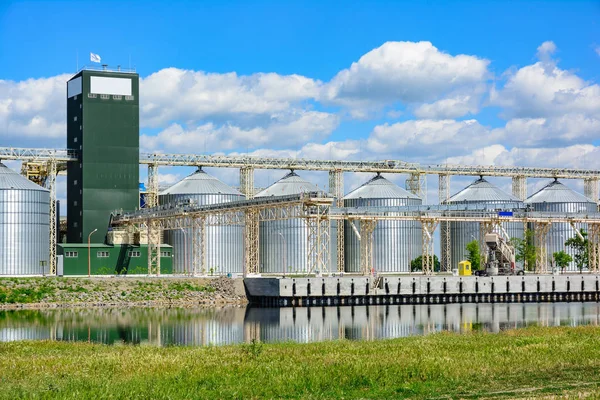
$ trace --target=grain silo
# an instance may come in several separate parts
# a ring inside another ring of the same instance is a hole
[[[411,260],[422,254],[422,235],[420,223],[416,221],[391,221],[379,221],[373,232],[373,268],[378,272],[409,272]],[[373,208],[407,206],[417,206],[422,204],[422,200],[418,197],[405,190],[378,174],[367,182],[344,197],[344,207],[366,207]],[[350,222],[345,222],[345,256],[346,272],[361,273],[360,252],[360,242]],[[362,233],[359,221],[355,221],[354,224],[358,231]]]
[[[0,163],[0,275],[32,275],[47,274],[49,270],[49,237],[50,233],[49,218],[50,195],[48,190],[37,185]]]
[[[243,225],[225,225],[223,226],[206,226],[206,273],[213,274],[243,273]],[[159,197],[159,204],[163,205],[168,203],[175,204],[184,200],[191,199],[197,205],[208,205],[242,200],[246,198],[239,192],[200,169],[161,193]],[[192,245],[193,241],[193,233],[191,229],[165,231],[165,242],[173,246],[173,273],[186,273],[191,272],[193,261]]]
[[[453,196],[448,199],[447,204],[463,204],[467,210],[471,206],[493,206],[494,209],[503,210],[523,209],[525,207],[523,202],[511,195],[506,193],[483,178],[480,178]],[[451,268],[458,268],[458,262],[466,259],[467,255],[466,245],[473,240],[477,240],[481,246],[480,229],[480,223],[476,222],[451,222],[450,227],[451,253]],[[522,239],[524,235],[524,225],[521,223],[504,223],[502,227],[509,237]],[[445,240],[442,236],[442,244]],[[499,232],[503,237],[503,232]]]
[[[546,212],[575,213],[595,213],[597,210],[597,204],[583,195],[570,189],[556,179],[532,195],[524,202],[535,211]],[[572,248],[564,246],[565,241],[570,238],[575,237],[576,233],[572,226],[567,223],[554,223],[548,232],[547,240],[548,260],[550,264],[553,258],[553,253],[563,250],[575,258],[575,254]],[[569,264],[568,270],[576,270],[577,268],[575,261]],[[587,230],[587,224],[576,224],[577,229],[582,229]]]
[[[308,229],[306,221],[300,218],[275,221],[268,221],[260,222],[259,231],[260,252],[259,257],[259,269],[261,273],[273,273],[277,274],[288,273],[306,273],[308,266]],[[305,180],[292,171],[267,188],[255,195],[256,198],[291,195],[312,192],[323,192],[317,186]],[[336,235],[335,224],[331,224],[331,231],[330,259],[335,260],[335,233]],[[330,262],[329,271],[335,271],[335,261]]]

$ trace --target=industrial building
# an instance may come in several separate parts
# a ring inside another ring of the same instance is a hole
[[[549,273],[553,251],[564,250],[564,241],[586,229],[590,243],[590,270],[596,270],[600,261],[600,218],[597,213],[599,171],[572,169],[447,165],[422,165],[395,160],[371,161],[310,160],[243,156],[221,156],[186,154],[147,154],[139,152],[139,76],[133,71],[83,69],[67,82],[67,150],[0,148],[0,160],[21,160],[28,176],[47,187],[39,186],[0,164],[0,275],[17,275],[130,273],[221,274],[261,273],[266,274],[377,273],[400,274],[410,272],[410,261],[421,255],[434,255],[433,236],[440,231],[442,270],[449,271],[465,258],[465,244],[494,230],[507,238],[523,238],[525,228],[533,230],[540,250],[535,271]],[[57,243],[56,175],[66,169],[67,178],[67,242]],[[198,168],[193,174],[159,193],[158,168],[165,166],[186,166]],[[254,169],[292,170],[265,190],[255,193]],[[205,173],[203,167],[236,168],[240,170],[240,191]],[[344,174],[348,172],[377,174],[350,194],[344,191]],[[300,177],[296,171],[327,171],[330,185],[326,191]],[[439,205],[426,204],[426,176],[435,174],[439,180]],[[450,197],[450,176],[479,176],[474,183]],[[552,178],[556,180],[527,198],[528,178]],[[505,193],[487,181],[483,176],[512,178],[512,194]],[[560,183],[557,179],[583,179],[585,195],[576,193]],[[407,177],[405,190],[384,177],[380,173],[403,174]],[[148,184],[141,190],[138,165],[148,165]],[[423,273],[432,273],[429,257],[423,257]]]

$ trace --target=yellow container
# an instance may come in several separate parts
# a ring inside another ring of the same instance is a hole
[[[472,275],[471,266],[471,262],[469,261],[462,261],[460,262],[459,263],[459,275],[462,276],[470,276]]]

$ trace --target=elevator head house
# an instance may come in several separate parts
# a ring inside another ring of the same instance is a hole
[[[91,233],[97,230],[90,240],[94,243],[103,243],[105,239],[111,212],[118,209],[133,211],[139,206],[139,74],[119,70],[113,71],[105,68],[101,70],[83,69],[67,82],[67,148],[79,150],[78,160],[69,162],[67,168],[67,213],[68,227],[67,240],[71,243],[85,243]]]

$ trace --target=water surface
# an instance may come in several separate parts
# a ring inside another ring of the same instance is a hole
[[[598,325],[600,320],[600,305],[595,302],[581,303],[544,303],[409,305],[394,305],[292,308],[267,308],[233,307],[214,309],[164,309],[144,308],[0,311],[0,341],[31,340],[88,341],[110,344],[123,342],[136,344],[201,346],[233,344],[258,339],[265,342],[292,341],[303,343],[338,339],[369,340],[427,334],[442,331],[465,332],[477,330],[493,332],[532,325],[557,326]]]

